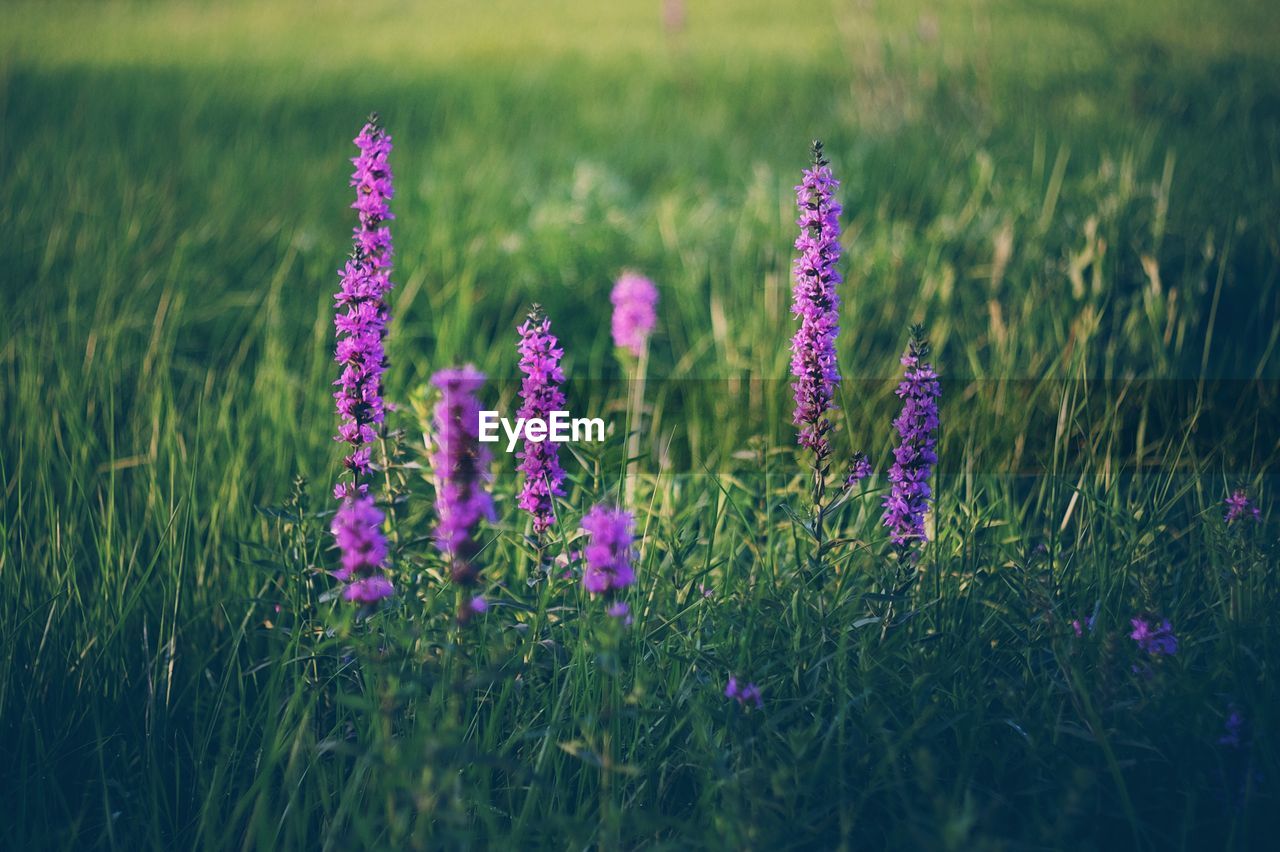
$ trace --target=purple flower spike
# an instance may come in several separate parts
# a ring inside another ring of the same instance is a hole
[[[938,401],[941,392],[936,372],[930,364],[921,362],[928,356],[929,347],[919,326],[912,328],[912,337],[907,353],[900,359],[906,373],[895,394],[903,400],[902,411],[893,424],[900,438],[888,476],[892,488],[884,501],[883,524],[889,528],[891,541],[904,548],[914,542],[924,543],[927,539],[925,519],[932,493],[929,481],[933,466],[937,463],[936,434],[939,426]]]
[[[342,595],[347,600],[368,605],[395,593],[392,585],[382,572],[388,554],[386,542],[381,530],[383,515],[369,496],[345,499],[332,520],[331,530],[341,554],[341,566],[332,576],[348,585]]]
[[[338,483],[333,491],[337,499],[367,495],[367,485],[359,480],[370,471],[371,445],[378,435],[375,427],[383,422],[385,409],[382,397],[382,377],[387,365],[383,345],[389,316],[384,296],[392,287],[390,279],[392,250],[390,232],[384,223],[393,218],[387,203],[393,194],[392,175],[387,162],[392,142],[373,115],[354,141],[360,153],[352,161],[356,167],[351,179],[358,200],[351,206],[359,212],[359,222],[354,231],[352,254],[341,272],[340,290],[335,296],[336,362],[342,368],[333,394],[341,423],[335,440],[347,443],[351,448],[343,463],[352,480]]]
[[[753,704],[758,709],[763,708],[762,692],[756,684],[750,683],[743,685],[739,684],[736,677],[730,676],[724,693],[726,697],[736,700],[743,707]]]
[[[839,185],[822,154],[822,144],[814,141],[812,167],[803,172],[802,183],[795,188],[801,233],[794,244],[800,255],[793,263],[793,296],[791,313],[802,321],[791,341],[791,368],[794,405],[793,424],[799,428],[798,444],[815,452],[819,470],[823,470],[831,449],[827,435],[831,427],[827,415],[833,407],[835,390],[841,379],[836,354],[840,300],[836,289],[843,279],[835,267],[840,255],[839,239],[841,206],[832,196]]]
[[[1227,508],[1225,519],[1226,523],[1230,524],[1244,517],[1250,517],[1255,521],[1260,520],[1260,509],[1252,503],[1243,489],[1237,489],[1225,501]]]
[[[614,307],[612,317],[612,333],[616,347],[628,349],[635,357],[640,357],[646,347],[649,336],[656,324],[656,307],[659,297],[657,289],[651,280],[631,272],[624,272],[614,285],[610,298]]]
[[[1139,646],[1142,650],[1152,656],[1173,655],[1177,653],[1179,647],[1177,638],[1174,634],[1169,620],[1164,619],[1158,626],[1154,626],[1141,618],[1131,618],[1131,624],[1133,628],[1130,636]]]
[[[598,504],[582,518],[582,530],[592,539],[585,549],[586,567],[583,574],[583,585],[587,592],[594,595],[621,589],[634,583],[635,575],[631,564],[632,556],[632,517],[630,513]]]
[[[549,420],[553,411],[564,410],[565,396],[560,386],[566,378],[559,364],[563,354],[556,337],[550,332],[550,322],[535,304],[526,322],[518,328],[520,361],[519,368],[524,375],[520,390],[521,406],[518,412],[520,418]],[[563,485],[564,473],[560,464],[557,445],[549,439],[535,442],[526,437],[518,456],[520,460],[518,467],[523,476],[518,505],[532,516],[534,533],[539,535],[555,523],[554,499],[564,494]]]
[[[354,141],[359,150],[359,155],[351,160],[355,167],[350,184],[356,189],[357,200],[350,206],[359,212],[359,223],[354,232],[355,243],[372,267],[379,270],[389,270],[391,266],[392,250],[390,230],[383,224],[395,218],[390,211],[388,202],[394,196],[393,175],[387,160],[392,149],[391,138],[381,126],[375,112]]]
[[[475,393],[483,386],[485,376],[470,365],[460,368],[441,370],[431,377],[431,383],[440,390],[442,395],[433,412],[435,432],[430,460],[436,479],[438,524],[435,535],[436,546],[449,562],[452,580],[463,585],[472,585],[479,580],[479,569],[473,562],[481,546],[476,537],[479,521],[486,520],[492,522],[496,519],[492,498],[486,490],[491,453],[479,440],[479,406]]]

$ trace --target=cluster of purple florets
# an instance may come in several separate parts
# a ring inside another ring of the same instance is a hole
[[[392,174],[387,160],[393,145],[374,115],[354,140],[359,150],[350,184],[355,188],[359,221],[354,230],[352,253],[341,272],[340,290],[335,296],[336,361],[341,369],[334,396],[340,423],[336,439],[350,446],[343,463],[350,477],[335,484],[334,496],[342,502],[330,527],[341,555],[341,567],[333,576],[347,584],[342,594],[346,600],[371,605],[395,593],[392,584],[382,573],[388,556],[382,529],[383,515],[369,495],[368,483],[362,480],[371,470],[371,450],[385,415],[381,383],[387,363],[383,346],[388,318],[385,296],[391,288],[391,237],[386,222],[393,218],[388,203],[393,194]]]
[[[851,488],[872,475],[873,469],[871,464],[865,453],[858,452],[851,460],[845,480],[845,488]]]
[[[657,288],[651,280],[633,272],[624,272],[617,280],[610,294],[613,310],[611,321],[612,334],[616,346],[627,350],[637,357],[641,356],[645,350],[649,336],[656,324],[656,306],[659,298]]]
[[[1246,491],[1242,489],[1237,489],[1227,497],[1225,502],[1227,508],[1224,518],[1227,524],[1231,524],[1243,518],[1247,518],[1256,521],[1260,520],[1260,510],[1249,498]]]
[[[383,515],[369,496],[345,498],[333,518],[331,530],[341,555],[340,568],[332,573],[335,578],[347,584],[342,594],[344,599],[357,603],[372,604],[395,593],[392,584],[382,573],[387,557],[387,545],[381,530]]]
[[[485,382],[485,375],[470,365],[442,370],[432,376],[431,382],[442,394],[433,411],[434,431],[430,460],[436,476],[438,525],[435,534],[435,545],[449,561],[451,578],[462,585],[471,585],[479,580],[479,568],[474,561],[480,547],[477,532],[480,520],[495,521],[493,501],[487,490],[491,453],[479,440],[479,405],[476,395]]]
[[[596,505],[581,519],[582,530],[591,538],[584,551],[586,563],[583,575],[583,586],[591,595],[604,594],[622,589],[634,583],[635,575],[632,566],[632,515],[628,512],[603,505]]]
[[[814,142],[812,167],[804,171],[801,184],[795,188],[801,233],[794,244],[800,255],[794,262],[792,314],[802,321],[791,342],[791,366],[794,407],[793,424],[799,427],[798,444],[814,451],[820,466],[830,454],[828,413],[833,407],[835,389],[841,379],[836,353],[840,300],[836,287],[844,280],[835,267],[840,255],[839,237],[841,205],[832,197],[839,185],[822,154],[822,143]]]
[[[350,184],[356,189],[356,200],[351,206],[358,211],[359,221],[354,231],[352,253],[341,272],[340,290],[335,296],[335,326],[337,333],[335,359],[341,368],[334,396],[341,424],[336,439],[351,446],[344,463],[352,478],[335,485],[336,498],[367,495],[368,485],[360,480],[370,471],[371,446],[384,419],[382,377],[387,365],[383,346],[388,318],[385,296],[392,286],[390,278],[392,251],[388,221],[393,218],[388,203],[393,194],[392,174],[387,160],[393,144],[374,115],[354,140],[359,150]]]
[[[1135,617],[1129,620],[1133,629],[1130,636],[1138,645],[1141,650],[1153,657],[1176,655],[1179,646],[1177,638],[1168,619],[1164,619],[1158,623],[1142,618]]]
[[[735,676],[730,676],[724,692],[726,697],[735,700],[743,707],[753,705],[758,709],[763,708],[763,699],[761,689],[754,683],[740,684]]]
[[[913,542],[923,543],[927,538],[925,519],[932,493],[929,480],[936,461],[936,434],[939,426],[938,401],[941,391],[936,372],[930,364],[922,362],[928,356],[928,346],[919,327],[912,330],[912,340],[901,362],[905,369],[904,377],[896,392],[903,402],[902,410],[893,424],[899,436],[899,442],[894,451],[894,462],[889,471],[890,491],[884,501],[883,523],[889,530],[891,540],[897,545],[907,547]]]
[[[561,386],[565,378],[560,362],[564,353],[550,329],[550,322],[535,305],[526,321],[518,329],[520,336],[518,348],[520,356],[519,368],[523,374],[520,392],[521,406],[517,415],[527,421],[534,418],[549,420],[553,411],[564,410],[565,396]],[[532,516],[534,533],[539,535],[555,523],[555,498],[563,496],[564,473],[560,464],[557,445],[548,437],[540,442],[526,438],[518,456],[518,467],[523,477],[518,505]]]

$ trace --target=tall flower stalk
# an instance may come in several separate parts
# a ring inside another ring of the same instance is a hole
[[[901,359],[905,374],[895,393],[902,401],[902,410],[893,423],[900,440],[893,452],[894,462],[889,471],[890,491],[883,501],[883,522],[896,549],[896,572],[892,572],[884,590],[889,595],[881,622],[882,638],[887,631],[893,618],[893,601],[915,582],[920,551],[928,539],[926,520],[932,494],[930,480],[937,461],[936,438],[939,426],[938,401],[941,392],[937,374],[927,360],[930,350],[923,327],[918,325],[911,328],[908,349]]]
[[[651,280],[633,272],[624,272],[615,283],[610,298],[613,305],[611,328],[615,346],[631,355],[633,371],[628,401],[627,474],[625,478],[625,503],[630,504],[634,495],[634,464],[640,453],[640,434],[643,412],[650,336],[656,324],[656,307],[659,297],[657,288]]]
[[[334,399],[340,423],[336,439],[348,445],[343,475],[335,485],[334,496],[342,502],[330,528],[341,554],[342,566],[333,576],[347,584],[342,597],[357,603],[372,604],[394,593],[393,586],[383,573],[388,553],[382,529],[383,515],[369,495],[365,479],[371,469],[371,451],[385,417],[382,380],[387,364],[383,345],[389,317],[384,296],[391,288],[391,237],[386,222],[393,218],[387,203],[394,193],[388,161],[392,142],[373,115],[354,141],[360,153],[352,161],[355,167],[350,183],[356,190],[355,208],[360,219],[354,230],[352,252],[341,272],[340,290],[335,295],[335,360],[340,368]]]
[[[836,289],[843,279],[835,267],[840,257],[840,205],[833,196],[840,183],[834,178],[819,141],[812,142],[811,167],[803,172],[801,183],[795,187],[800,233],[793,246],[800,252],[793,264],[792,314],[801,321],[791,341],[792,394],[794,403],[793,424],[798,427],[797,443],[813,453],[813,529],[819,559],[823,548],[826,482],[831,460],[829,412],[834,408],[834,395],[841,378],[837,358],[836,341],[839,330],[840,298]]]
[[[383,422],[385,411],[382,395],[382,378],[387,365],[383,346],[389,317],[385,296],[392,286],[390,278],[392,250],[390,231],[386,223],[393,218],[388,203],[393,194],[392,175],[388,162],[392,142],[373,114],[354,141],[360,153],[352,161],[355,167],[350,184],[357,190],[353,206],[360,218],[354,230],[352,252],[341,273],[340,291],[335,295],[335,327],[337,334],[335,359],[341,368],[334,395],[341,426],[335,439],[350,445],[344,463],[349,478],[340,479],[333,492],[338,499],[368,494],[367,475],[371,467],[371,447]]]
[[[891,541],[905,552],[918,556],[919,549],[928,539],[925,520],[932,494],[930,478],[937,462],[936,437],[939,425],[938,402],[941,392],[937,374],[927,361],[929,346],[922,326],[913,326],[908,350],[901,359],[905,374],[895,393],[902,401],[902,410],[893,423],[900,440],[894,451],[894,462],[889,472],[890,490],[884,501],[883,525],[888,528]]]
[[[472,366],[441,370],[432,376],[431,382],[442,394],[433,411],[434,430],[430,460],[436,480],[438,523],[434,539],[437,548],[447,560],[451,579],[461,587],[475,586],[479,581],[480,569],[475,560],[481,546],[478,536],[480,520],[495,521],[494,505],[487,488],[491,455],[487,447],[479,442],[479,405],[476,396],[486,377]]]
[[[520,357],[519,368],[523,374],[520,392],[521,405],[517,416],[527,421],[536,418],[549,421],[553,411],[564,410],[565,396],[561,386],[565,378],[560,362],[564,354],[551,330],[551,324],[539,305],[534,305],[526,320],[518,329],[520,340],[518,346]],[[530,440],[527,435],[518,454],[522,482],[518,505],[532,516],[534,535],[539,537],[555,523],[555,498],[563,495],[564,473],[560,464],[557,445],[548,437],[541,441]]]
[[[832,196],[839,185],[822,153],[822,142],[814,141],[812,149],[812,167],[804,171],[801,184],[795,188],[799,215],[797,222],[801,232],[794,244],[800,254],[793,264],[794,280],[791,312],[802,322],[792,338],[791,374],[794,405],[793,424],[799,427],[798,444],[814,452],[816,476],[826,476],[831,450],[828,436],[831,426],[828,416],[840,378],[836,349],[840,300],[836,289],[843,279],[835,268],[840,256],[840,205]]]

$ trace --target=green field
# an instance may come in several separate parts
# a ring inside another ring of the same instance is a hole
[[[665,26],[661,1],[214,3],[5,3],[0,16],[0,710],[3,848],[677,848],[1266,849],[1280,822],[1280,581],[1275,512],[1280,403],[1280,16],[1269,2],[1047,0],[690,2],[683,24]],[[514,409],[517,322],[538,301],[565,345],[572,405],[615,424],[607,444],[567,456],[566,533],[592,503],[618,497],[629,386],[609,335],[609,287],[625,268],[643,270],[661,289],[634,499],[639,539],[630,629],[611,622],[577,584],[539,575],[516,504],[513,460],[499,450],[493,481],[499,515],[484,555],[490,612],[462,629],[430,540],[432,496],[420,469],[426,379],[439,368],[470,361],[489,374],[492,407]],[[350,139],[375,109],[394,139],[396,268],[386,385],[401,430],[393,603],[367,619],[329,599],[335,446],[332,298],[351,240]],[[833,515],[820,567],[811,558],[807,460],[795,449],[787,381],[795,186],[814,138],[824,140],[844,207],[838,456],[866,449],[879,473]],[[900,354],[912,322],[927,327],[943,387],[937,495],[919,581],[895,603],[902,624],[875,624],[889,554],[880,522]],[[1171,620],[1178,654],[1148,660],[1128,634],[1137,616]],[[759,683],[765,706],[747,711],[723,695],[730,674]],[[1225,524],[1223,499],[1245,488],[1262,517]],[[1237,745],[1219,742],[1233,709],[1245,721]],[[1097,613],[1096,629],[1077,638],[1070,620]]]

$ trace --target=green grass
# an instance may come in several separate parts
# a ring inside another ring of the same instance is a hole
[[[1280,328],[1280,28],[1267,4],[1049,2],[819,3],[797,15],[769,3],[693,3],[684,32],[666,36],[657,3],[562,3],[201,5],[195,3],[7,4],[0,40],[0,716],[5,745],[2,845],[17,849],[90,847],[307,848],[530,847],[1261,848],[1274,831],[1280,770],[1275,496]],[[534,299],[545,305],[566,347],[575,413],[605,413],[617,430],[606,446],[574,457],[564,522],[617,491],[627,386],[607,333],[609,284],[625,266],[647,271],[663,292],[649,375],[635,625],[617,633],[573,584],[530,577],[511,460],[500,452],[494,483],[502,520],[484,557],[494,610],[460,632],[430,544],[430,489],[404,465],[396,604],[366,621],[326,601],[328,489],[339,469],[331,401],[331,297],[350,232],[348,142],[374,108],[395,137],[397,269],[387,391],[401,403],[402,464],[420,459],[419,388],[438,367],[471,360],[491,375],[494,407],[512,407],[515,324]],[[877,516],[883,476],[838,512],[824,571],[810,571],[804,460],[793,453],[786,379],[793,187],[813,136],[825,139],[846,207],[840,447],[887,465],[897,362],[909,322],[927,324],[944,384],[942,455],[932,541],[901,628],[865,624],[889,563]],[[1169,617],[1183,648],[1140,677],[1127,619],[1143,612]],[[1243,532],[1223,526],[1221,499],[1237,486],[1260,498],[1264,522]],[[730,672],[760,683],[766,708],[745,714],[721,695]],[[1248,718],[1247,749],[1216,744],[1231,702]],[[1067,621],[1097,608],[1098,631],[1078,642]]]

